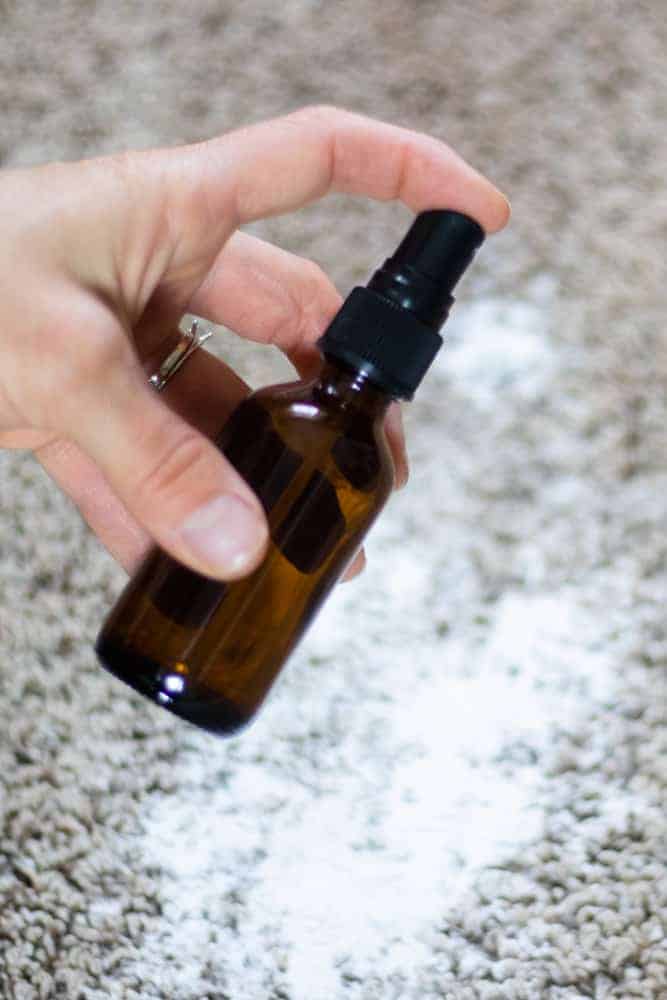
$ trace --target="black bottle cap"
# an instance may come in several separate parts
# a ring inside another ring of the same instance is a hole
[[[453,302],[452,291],[484,239],[484,232],[477,222],[462,213],[446,210],[433,210],[419,214],[396,251],[373,276],[366,288],[358,287],[353,290],[317,344],[323,354],[367,373],[369,378],[394,397],[411,399],[443,341],[438,332]]]

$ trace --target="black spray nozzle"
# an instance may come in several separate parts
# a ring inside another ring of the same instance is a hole
[[[318,342],[322,354],[366,373],[374,383],[396,398],[410,399],[443,343],[439,331],[453,301],[452,291],[484,239],[484,231],[474,220],[458,212],[446,210],[433,210],[419,214],[396,251],[373,276],[367,287],[355,287]]]
[[[446,317],[453,300],[452,291],[473,258],[485,235],[480,225],[471,218],[461,213],[449,210],[431,210],[419,214],[396,251],[373,276],[368,287],[414,313],[425,324],[438,329]]]

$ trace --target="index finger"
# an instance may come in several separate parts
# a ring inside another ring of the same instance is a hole
[[[284,117],[241,129],[202,144],[207,154],[206,189],[208,208],[218,209],[220,218],[232,216],[237,224],[292,210],[318,199],[333,190],[384,200],[400,200],[415,212],[446,207],[474,217],[488,234],[503,228],[510,214],[507,199],[484,177],[446,145],[433,137],[335,108],[311,106]],[[201,189],[201,161],[197,154],[193,180]],[[192,148],[193,154],[203,151],[201,146]]]

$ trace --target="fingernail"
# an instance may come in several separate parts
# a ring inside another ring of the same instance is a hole
[[[409,462],[406,453],[402,453],[400,462],[397,464],[396,468],[395,489],[398,491],[404,488],[408,482],[410,473],[409,466]]]
[[[366,551],[362,548],[357,554],[342,577],[340,581],[342,583],[348,582],[358,576],[364,571],[367,562],[365,552]]]
[[[494,231],[498,231],[503,228],[509,221],[512,212],[511,203],[508,197],[503,192],[496,189],[504,205],[504,212],[499,221]]]
[[[195,560],[216,576],[223,578],[241,575],[252,566],[266,541],[266,527],[259,515],[238,496],[227,494],[216,498],[201,507],[188,517],[181,530],[182,538]]]

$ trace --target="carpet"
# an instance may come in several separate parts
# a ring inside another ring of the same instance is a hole
[[[259,719],[238,739],[218,742],[149,704],[98,668],[91,645],[124,577],[29,455],[0,453],[0,710],[0,993],[9,1000],[543,1000],[667,998],[667,532],[667,344],[665,310],[667,22],[653,2],[545,5],[529,0],[304,2],[236,4],[223,0],[135,5],[123,0],[67,0],[51,6],[7,0],[0,8],[0,161],[4,167],[193,140],[316,101],[346,106],[443,136],[509,193],[515,213],[509,231],[488,243],[459,292],[445,347],[406,416],[412,471],[409,487],[394,497],[368,540],[369,567],[361,579],[339,588],[292,659]],[[253,231],[320,262],[344,293],[385,257],[405,228],[405,210],[337,196],[286,219],[257,223]],[[257,385],[286,374],[285,362],[220,330],[214,348]]]

